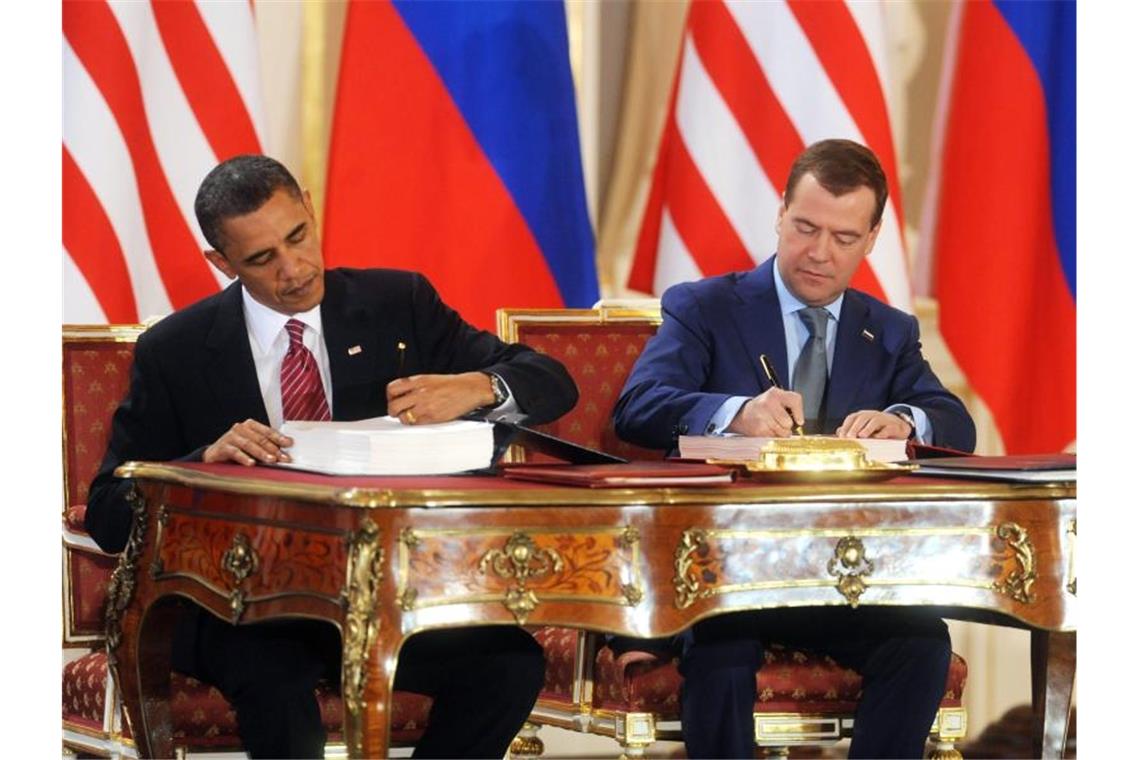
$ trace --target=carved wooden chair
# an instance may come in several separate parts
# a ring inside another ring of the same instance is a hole
[[[103,638],[103,619],[107,583],[118,559],[101,552],[82,527],[88,486],[96,471],[106,443],[112,413],[126,390],[134,342],[145,327],[138,325],[115,326],[65,326],[63,332],[63,417],[64,495],[62,537],[64,630],[63,707],[63,737],[65,750],[114,756],[133,753],[133,744],[123,723],[116,690],[108,677]]]
[[[63,445],[64,467],[63,552],[64,651],[63,686],[63,740],[65,752],[91,754],[110,757],[135,756],[134,743],[116,689],[108,673],[104,637],[104,615],[108,581],[118,558],[101,552],[83,528],[87,490],[105,451],[112,415],[127,389],[135,341],[146,327],[140,325],[63,326]],[[240,748],[235,715],[218,690],[176,672],[171,677],[172,715],[175,742],[180,754],[236,750]],[[430,698],[406,692],[395,693],[392,708],[392,744],[413,744],[422,734],[431,704]],[[318,691],[321,713],[332,746],[342,741],[343,704],[334,689],[323,687]]]
[[[556,627],[543,627],[533,631],[547,657],[546,683],[531,717],[532,723],[615,737],[628,757],[640,756],[657,739],[680,739],[680,673],[672,656],[651,650],[614,653],[600,634]],[[500,309],[497,328],[502,339],[522,343],[560,360],[576,381],[581,395],[575,408],[559,420],[541,427],[545,432],[631,459],[661,459],[666,452],[638,448],[616,438],[611,417],[612,409],[635,360],[661,323],[659,307],[642,304],[639,308],[602,306],[595,309]],[[766,666],[757,672],[758,700],[754,709],[756,744],[778,757],[794,746],[827,746],[851,735],[861,684],[861,676],[818,654],[774,647],[766,655]],[[933,758],[962,758],[952,744],[966,735],[966,713],[961,701],[967,673],[966,662],[955,653],[952,659],[945,695],[931,732]],[[527,458],[523,452],[511,452],[516,461]]]

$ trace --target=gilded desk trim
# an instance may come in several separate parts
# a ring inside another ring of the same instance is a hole
[[[379,633],[380,622],[375,614],[376,603],[383,578],[385,552],[381,542],[382,530],[369,518],[364,518],[360,527],[349,540],[350,547],[344,596],[345,610],[342,668],[342,686],[346,717],[345,735],[357,757],[363,756],[363,735],[359,728],[365,709],[365,692],[367,684],[369,659]]]
[[[1065,585],[1066,590],[1075,597],[1077,592],[1076,558],[1077,536],[1077,520],[1072,518],[1066,531],[1067,546],[1069,559],[1066,576],[1069,579]]]
[[[699,599],[738,592],[781,589],[835,587],[852,607],[857,607],[861,596],[870,586],[951,586],[993,590],[1024,604],[1036,601],[1031,589],[1036,580],[1036,552],[1025,528],[1012,521],[986,527],[882,528],[795,529],[773,530],[693,528],[683,531],[674,552],[674,571],[675,607],[686,610]],[[1009,554],[1005,559],[1013,560],[1017,565],[996,580],[915,577],[869,578],[874,572],[874,561],[866,557],[862,538],[900,536],[972,536],[997,538],[1006,542]],[[694,574],[692,557],[701,547],[718,538],[777,540],[793,538],[839,539],[833,555],[826,567],[828,577],[718,584],[702,588],[700,574]],[[845,557],[852,553],[857,556],[849,562]]]
[[[302,500],[358,508],[399,508],[459,506],[555,506],[578,505],[617,506],[713,505],[776,503],[884,503],[938,499],[948,501],[1062,500],[1076,497],[1076,483],[1014,484],[996,482],[958,481],[943,483],[896,484],[885,488],[882,484],[825,485],[768,485],[748,487],[577,489],[570,487],[510,489],[378,489],[275,482],[249,477],[214,475],[172,464],[130,461],[117,468],[114,474],[123,478],[142,478],[229,493]]]
[[[133,517],[126,547],[120,556],[119,563],[112,575],[109,585],[105,615],[108,664],[114,673],[118,671],[118,651],[122,643],[122,616],[132,601],[137,583],[137,571],[144,547],[144,540],[147,529],[147,519],[146,500],[136,483],[132,483],[127,495]]]

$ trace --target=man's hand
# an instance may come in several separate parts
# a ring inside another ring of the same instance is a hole
[[[248,419],[243,422],[235,424],[203,453],[203,462],[233,462],[247,466],[252,466],[258,462],[271,463],[292,461],[289,455],[281,449],[293,445],[293,439],[253,419]]]
[[[489,375],[479,372],[468,372],[454,375],[415,375],[394,380],[387,387],[388,414],[406,424],[438,423],[453,420],[473,410],[492,404],[495,398]]]
[[[739,410],[725,431],[752,436],[785,437],[791,434],[794,425],[803,425],[802,396],[796,392],[773,387],[759,395],[748,400]]]
[[[839,437],[856,438],[908,439],[912,429],[910,424],[900,417],[894,414],[875,410],[861,410],[848,415],[835,434]]]

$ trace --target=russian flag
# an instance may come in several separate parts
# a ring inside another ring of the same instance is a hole
[[[934,291],[940,305],[941,332],[970,383],[991,410],[1008,453],[1060,451],[1076,438],[1076,123],[1075,2],[964,2],[944,137],[937,218],[933,225]]]
[[[476,326],[494,330],[494,310],[499,307],[584,307],[598,299],[594,239],[586,205],[564,8],[561,2],[409,2],[352,2],[348,8],[331,140],[324,227],[325,259],[329,266],[379,266],[412,269],[426,274],[451,306]]]

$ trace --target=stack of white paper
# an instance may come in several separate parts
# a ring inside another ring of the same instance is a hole
[[[350,422],[288,421],[282,427],[280,432],[294,439],[294,445],[287,450],[293,461],[283,466],[329,474],[354,475],[431,475],[456,473],[490,466],[493,453],[493,425],[485,422],[460,420],[445,423],[413,426],[404,425],[394,418],[388,416]]]

